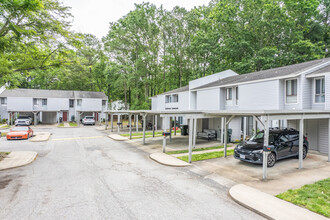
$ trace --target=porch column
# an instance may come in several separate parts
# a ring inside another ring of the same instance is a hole
[[[144,114],[143,117],[143,145],[145,145],[145,139],[146,125],[146,114]]]
[[[177,129],[176,124],[176,117],[174,117],[174,134],[176,137],[176,127]]]
[[[117,130],[119,134],[120,130],[120,125],[119,122],[120,124],[120,119],[121,115],[118,114],[117,117]]]
[[[196,146],[196,141],[197,137],[196,133],[197,129],[197,118],[193,119],[193,148],[197,147]]]
[[[10,125],[11,121],[11,115],[10,117],[11,113],[9,111],[8,114],[8,119],[6,120],[8,120],[7,124]]]
[[[303,167],[303,145],[304,139],[303,141],[304,127],[304,119],[302,119],[304,118],[300,119],[299,126],[299,169],[302,169]]]
[[[255,136],[257,132],[257,122],[254,116],[253,119],[253,136]]]
[[[109,114],[105,113],[105,130],[107,130],[108,124],[108,115]]]
[[[139,125],[138,124],[138,119],[139,121],[138,116],[137,114],[136,116],[136,132],[138,132],[138,127]]]
[[[37,124],[37,113],[33,112],[34,116],[34,126],[38,125]]]
[[[264,144],[262,145],[267,146],[269,145],[269,121],[268,116],[265,121],[264,128]],[[263,152],[263,180],[266,180],[267,178],[267,161],[268,153],[264,151]]]
[[[328,162],[330,162],[330,117],[328,120]]]
[[[172,117],[169,117],[169,125],[170,137],[170,141],[171,143],[172,135]]]
[[[221,125],[220,140],[220,144],[223,144],[224,142],[224,117],[221,117]]]
[[[155,129],[157,132],[158,128],[158,117],[159,116],[155,115]]]
[[[155,136],[155,115],[152,115],[152,132],[154,138]]]
[[[243,141],[247,140],[246,139],[246,135],[247,125],[247,117],[243,117]]]
[[[113,132],[113,114],[112,112],[110,116],[111,118],[111,132]]]
[[[192,146],[193,142],[192,144],[193,140],[193,120],[191,117],[189,120],[189,158],[188,162],[191,163],[192,161]]]
[[[129,119],[129,138],[131,141],[132,137],[132,119],[131,121],[132,115],[130,114],[128,115]]]
[[[227,119],[226,117],[222,118],[224,119],[224,157],[227,157],[227,139],[228,141],[227,133],[228,127],[227,123]]]
[[[163,133],[163,153],[165,153],[166,143],[166,137]],[[166,122],[166,117],[163,117],[162,120],[163,127],[163,131],[165,134],[166,131],[165,120]]]

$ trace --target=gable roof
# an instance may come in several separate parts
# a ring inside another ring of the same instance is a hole
[[[290,65],[282,67],[265,70],[262,71],[245,74],[238,75],[225,78],[205,85],[200,87],[195,88],[194,90],[209,88],[214,87],[219,87],[232,84],[236,84],[255,81],[259,80],[276,78],[277,77],[281,77],[288,76],[292,74],[297,74],[309,69],[310,69],[321,64],[323,64],[330,61],[330,58],[324,58],[326,59],[322,59],[305,62],[303,63]]]
[[[73,98],[71,99],[80,98],[91,98],[107,100],[107,96],[102,92],[77,91],[59,90],[52,90],[32,89],[5,89],[0,95],[0,97],[22,97],[43,98]]]
[[[189,85],[185,86],[172,90],[156,95],[152,97],[149,98],[154,98],[160,95],[166,95],[176,93],[182,92],[189,91]]]

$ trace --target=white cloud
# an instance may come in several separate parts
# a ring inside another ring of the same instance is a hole
[[[109,29],[109,23],[117,21],[120,18],[125,15],[130,11],[134,10],[134,4],[137,3],[139,4],[147,1],[139,0],[62,0],[64,5],[72,7],[71,12],[73,14],[74,18],[72,29],[78,32],[89,33],[101,38],[106,35]],[[147,2],[149,2],[156,5],[158,8],[161,4],[165,9],[169,10],[178,5],[185,8],[189,10],[196,6],[203,5],[207,5],[210,0],[151,0]]]

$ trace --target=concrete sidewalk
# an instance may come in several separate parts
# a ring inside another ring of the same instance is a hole
[[[172,156],[168,155],[164,153],[153,153],[155,154],[151,154],[150,157],[151,159],[161,164],[169,166],[179,167],[183,167],[190,166],[191,164],[176,158]]]
[[[25,151],[15,151],[17,152],[12,152],[8,155],[1,161],[0,162],[0,170],[3,170],[18,167],[26,165],[34,161],[38,155],[37,152]]]
[[[260,191],[256,189],[243,184],[239,184],[232,187],[229,191],[230,196],[238,203],[269,219],[286,220],[296,219],[307,220],[313,219],[314,220],[324,220],[329,219],[311,211],[288,202],[275,197],[266,193]]]
[[[36,132],[34,135],[34,137],[30,138],[30,141],[33,142],[41,142],[49,140],[51,133],[49,132]]]

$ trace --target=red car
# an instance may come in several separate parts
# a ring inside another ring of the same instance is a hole
[[[30,127],[26,127],[27,126],[23,127],[15,127],[10,130],[11,131],[7,133],[7,140],[23,139],[27,139],[33,136],[33,131]]]

